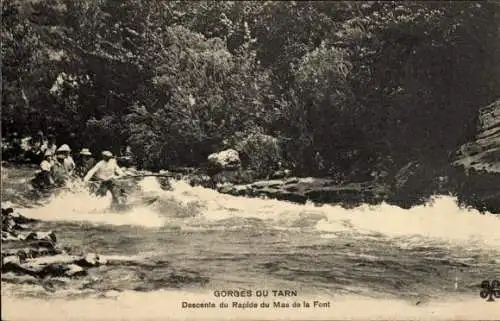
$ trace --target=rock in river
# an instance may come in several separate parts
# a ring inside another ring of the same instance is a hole
[[[365,183],[353,183],[340,185],[334,180],[322,178],[295,178],[268,180],[254,182],[250,184],[236,185],[225,184],[218,187],[219,192],[237,196],[264,197],[304,204],[309,200],[316,203],[339,203],[350,206],[365,203],[373,203],[378,202],[382,199],[386,192],[383,186]]]

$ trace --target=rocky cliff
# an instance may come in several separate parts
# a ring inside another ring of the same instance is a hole
[[[464,203],[480,209],[496,213],[500,213],[500,98],[494,102],[479,110],[477,134],[474,140],[463,145],[458,151],[458,156],[454,164],[457,168],[462,168],[466,175],[458,191],[459,196]]]
[[[500,98],[498,100],[480,110],[478,118],[478,131],[474,141],[466,143],[458,150],[458,159],[454,165],[462,166],[466,169],[472,169],[478,171],[483,171],[491,173],[500,173]]]

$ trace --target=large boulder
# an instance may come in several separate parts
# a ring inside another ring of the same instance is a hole
[[[210,154],[208,157],[208,161],[210,165],[217,169],[222,170],[230,170],[239,168],[241,166],[241,162],[238,151],[232,149],[228,149],[217,153]]]
[[[60,258],[57,255],[52,257],[47,257],[51,260],[44,260],[45,258],[40,258],[25,260],[20,259],[18,256],[11,256],[2,258],[2,272],[4,273],[11,272],[17,274],[28,275],[40,278],[51,277],[73,277],[86,275],[86,270],[82,267],[73,263],[74,259],[68,256]]]

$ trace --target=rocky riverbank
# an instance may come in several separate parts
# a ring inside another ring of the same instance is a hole
[[[182,177],[193,184],[217,189],[219,192],[238,196],[263,197],[302,203],[307,202],[337,204],[349,207],[364,203],[375,204],[385,201],[406,208],[425,202],[434,194],[455,194],[463,206],[471,206],[481,211],[500,213],[500,99],[481,109],[478,116],[477,134],[473,141],[466,143],[458,149],[456,160],[452,163],[437,165],[419,161],[412,161],[398,169],[391,175],[379,180],[360,182],[340,183],[336,180],[327,178],[303,178],[293,177],[265,180],[254,180],[252,173],[233,166],[225,169],[226,158],[213,156],[212,162],[218,165],[220,170],[215,174],[210,175],[202,171],[191,171]],[[232,164],[238,163],[237,154],[232,153]]]
[[[22,296],[52,293],[57,290],[70,290],[76,295],[112,295],[112,292],[128,290],[147,291],[155,289],[159,286],[175,288],[190,284],[206,284],[209,279],[198,272],[182,268],[177,268],[167,260],[155,258],[138,254],[117,254],[116,252],[106,255],[97,254],[88,251],[89,243],[85,238],[91,238],[96,235],[90,226],[80,227],[69,236],[67,229],[76,227],[69,224],[62,224],[61,231],[68,239],[60,240],[54,231],[45,229],[47,222],[37,220],[26,217],[18,213],[12,208],[2,208],[2,245],[1,258],[2,286],[13,286],[14,291]],[[32,289],[27,292],[23,292],[24,285]],[[113,234],[108,237],[113,240]]]
[[[230,179],[223,183],[211,183],[207,175],[188,175],[184,177],[194,185],[201,185],[214,188],[219,192],[236,196],[261,197],[294,202],[303,204],[309,201],[318,204],[336,204],[347,208],[364,204],[379,204],[383,201],[404,208],[408,208],[425,203],[434,195],[446,195],[450,194],[456,196],[462,206],[470,206],[481,211],[487,211],[493,213],[500,213],[500,173],[474,170],[475,169],[465,170],[461,167],[451,166],[435,169],[417,162],[412,162],[406,167],[400,170],[394,178],[383,181],[375,181],[340,183],[334,179],[309,177],[305,178],[294,177],[278,179],[262,180],[246,183],[233,183]]]
[[[169,181],[173,178],[187,181],[192,185],[215,189],[220,192],[237,196],[263,197],[300,203],[310,202],[321,204],[339,204],[347,207],[359,205],[364,203],[377,204],[383,201],[405,208],[424,203],[433,195],[450,193],[457,196],[462,205],[471,206],[479,210],[500,213],[500,99],[480,110],[478,117],[477,133],[473,140],[461,146],[458,150],[456,160],[451,164],[446,162],[438,166],[434,164],[426,164],[425,160],[409,162],[400,168],[392,168],[392,174],[376,175],[383,178],[370,181],[342,183],[337,180],[328,178],[290,177],[291,171],[281,168],[272,175],[276,179],[258,180],[259,175],[245,168],[239,157],[238,151],[231,149],[209,155],[207,168],[175,168],[157,173],[129,169],[129,175],[138,178],[155,174],[163,189],[170,189]],[[130,182],[124,189],[130,190],[136,179]]]
[[[37,221],[32,219],[27,218],[16,212],[11,208],[2,208],[2,237],[1,268],[3,273],[11,272],[16,275],[28,275],[36,278],[55,277],[68,277],[72,278],[86,275],[88,269],[99,266],[107,262],[94,253],[80,254],[74,254],[59,244],[56,234],[52,231],[41,231],[37,230]]]
[[[258,181],[248,184],[237,185],[227,184],[218,186],[217,190],[222,193],[225,193],[237,196],[262,197],[284,200],[300,203],[306,203],[308,200],[317,203],[325,203],[349,205],[355,206],[363,203],[376,204],[386,199],[387,193],[388,192],[385,186],[368,183],[352,183],[340,185],[333,180],[322,178],[310,178],[292,178],[269,180]]]
[[[499,175],[473,170],[466,171],[461,167],[446,165],[441,168],[437,168],[418,162],[411,162],[396,172],[395,176],[380,180],[341,183],[337,180],[328,178],[298,177],[286,177],[277,179],[259,180],[252,180],[252,173],[248,173],[243,169],[225,170],[213,175],[199,169],[184,170],[168,176],[187,181],[193,186],[201,186],[214,189],[221,193],[237,196],[267,198],[288,201],[303,204],[309,201],[316,204],[331,204],[340,205],[347,208],[364,204],[379,204],[383,201],[407,209],[413,206],[426,203],[434,195],[456,195],[462,206],[471,206],[481,211],[488,211],[494,213],[500,213],[500,197],[498,187]],[[160,182],[168,188],[168,178],[160,178]]]

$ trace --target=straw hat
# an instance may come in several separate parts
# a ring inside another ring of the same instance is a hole
[[[88,148],[82,148],[80,152],[80,156],[81,155],[91,156],[92,154]]]
[[[107,157],[113,157],[113,154],[109,151],[106,150],[102,152],[102,156]]]
[[[71,151],[70,147],[66,144],[64,144],[60,146],[57,150],[57,152],[71,152]]]

